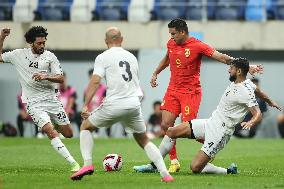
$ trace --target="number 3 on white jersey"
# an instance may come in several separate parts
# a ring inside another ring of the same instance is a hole
[[[132,79],[132,74],[130,68],[130,64],[126,61],[120,61],[119,64],[120,67],[123,68],[125,64],[125,70],[127,74],[128,75],[122,74],[122,78],[127,82],[130,82]]]

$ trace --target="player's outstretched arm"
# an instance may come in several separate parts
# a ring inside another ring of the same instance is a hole
[[[282,110],[281,107],[269,98],[268,95],[266,95],[258,86],[255,91],[255,95],[266,102],[269,106],[274,107],[281,111]]]
[[[10,33],[10,29],[9,28],[5,28],[1,30],[0,39],[0,63],[3,63],[2,55],[3,45],[5,39]]]
[[[167,53],[164,58],[163,58],[158,66],[155,70],[152,76],[150,83],[152,87],[154,87],[158,86],[156,79],[157,81],[157,75],[167,67],[169,66],[169,58],[168,53]]]
[[[231,62],[234,58],[227,55],[219,52],[216,50],[215,50],[211,57],[212,58],[220,62],[225,64],[230,65]],[[261,64],[257,65],[250,65],[249,72],[253,77],[256,73],[258,73],[262,74],[264,69],[263,65]]]
[[[215,50],[211,57],[211,58],[216,60],[220,62],[225,64],[230,65],[231,62],[234,58],[225,54],[221,53],[216,50]]]
[[[260,122],[262,118],[262,114],[259,108],[259,106],[252,106],[254,107],[250,107],[249,110],[252,115],[252,118],[247,122],[242,122],[241,125],[243,129],[249,129],[254,126]]]

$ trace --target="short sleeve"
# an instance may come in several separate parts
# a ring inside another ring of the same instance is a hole
[[[258,106],[258,104],[254,94],[252,95],[251,95],[247,101],[246,105],[249,107]]]
[[[201,42],[200,44],[201,52],[203,55],[210,57],[212,56],[215,50],[214,48],[209,45],[205,43]]]
[[[52,74],[56,74],[63,75],[63,72],[58,59],[57,58],[52,52],[51,55],[51,59],[50,66],[51,72]]]
[[[248,84],[252,87],[253,91],[255,91],[257,87],[256,86],[251,80],[248,80]]]
[[[247,107],[259,106],[258,105],[255,95],[254,90],[252,87],[253,86],[247,85],[245,86],[245,90],[243,94],[242,96],[241,94],[240,103],[246,104]]]
[[[104,62],[103,63],[102,56],[100,55],[95,59],[94,68],[93,75],[97,75],[101,77],[102,79],[105,75]]]
[[[9,63],[14,64],[15,60],[14,62],[16,55],[17,57],[17,50],[12,50],[14,51],[9,51],[2,54],[2,58],[4,62],[5,63]]]

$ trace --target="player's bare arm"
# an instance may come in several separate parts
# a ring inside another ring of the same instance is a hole
[[[87,119],[89,116],[88,105],[93,97],[93,96],[97,90],[97,89],[99,86],[101,79],[101,77],[97,75],[93,75],[88,85],[85,97],[85,99],[81,115],[83,119]]]
[[[262,118],[262,114],[259,108],[259,106],[252,106],[254,107],[250,107],[249,110],[253,117],[247,122],[242,122],[241,125],[243,129],[249,129],[254,126],[260,122]]]
[[[33,74],[32,79],[34,79],[36,81],[48,80],[48,81],[56,83],[63,83],[64,81],[64,76],[60,74],[55,74],[55,75],[44,73],[46,72],[41,72]]]
[[[281,111],[282,109],[282,108],[268,97],[269,96],[265,94],[261,89],[257,87],[255,91],[255,95],[266,102],[269,106],[274,107]]]
[[[152,87],[154,87],[158,86],[157,81],[156,83],[157,77],[157,75],[162,71],[169,66],[169,59],[168,52],[163,59],[162,59],[160,63],[156,69],[153,74],[150,82]]]
[[[212,53],[212,58],[220,62],[225,64],[230,65],[231,62],[234,58],[225,54],[221,53],[216,50],[215,50],[213,54]],[[262,64],[258,64],[260,65],[250,65],[249,72],[253,77],[256,73],[258,73],[262,74],[263,73],[263,69],[264,69]]]
[[[3,45],[5,39],[10,33],[10,29],[9,28],[5,28],[1,30],[0,39],[0,63],[3,63],[2,55]]]
[[[211,57],[211,58],[216,60],[220,62],[225,64],[230,65],[231,62],[234,58],[227,55],[219,52],[220,51],[215,50]]]

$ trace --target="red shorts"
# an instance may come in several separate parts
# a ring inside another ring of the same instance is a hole
[[[196,119],[201,100],[202,94],[201,90],[197,92],[193,93],[182,93],[171,90],[167,90],[166,94],[165,95],[161,106],[161,110],[165,110],[170,112],[174,114],[178,117],[181,112],[182,114],[182,120],[183,122],[193,120],[191,119]]]

